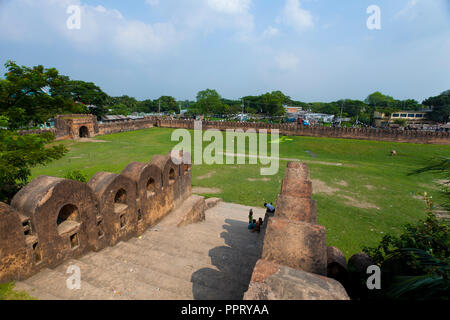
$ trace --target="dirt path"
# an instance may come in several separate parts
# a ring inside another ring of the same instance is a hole
[[[276,159],[284,161],[297,161],[309,163],[316,164],[331,166],[352,166],[350,165],[345,165],[341,163],[328,162],[322,161],[309,160],[293,158],[280,158],[264,156],[259,155],[255,155],[239,154],[222,152],[218,152],[219,155],[231,156],[235,157],[256,158],[268,160],[268,159],[272,160],[276,160]]]

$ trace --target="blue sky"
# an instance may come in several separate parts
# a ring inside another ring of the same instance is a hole
[[[413,98],[420,101],[450,89],[450,0],[176,0],[0,0],[0,60],[3,64],[8,58],[27,66],[42,64],[47,67],[53,67],[74,79],[94,82],[110,95],[116,96],[126,94],[141,99],[154,99],[162,95],[171,95],[179,99],[194,99],[198,91],[208,88],[216,89],[224,98],[239,98],[245,95],[258,95],[268,91],[281,90],[294,99],[304,101],[330,101],[342,98],[363,99],[372,92],[380,91],[400,99]],[[365,11],[372,4],[381,8],[381,30],[370,30],[365,26],[369,15]],[[69,30],[65,24],[69,16],[66,11],[71,4],[81,7],[81,29]]]

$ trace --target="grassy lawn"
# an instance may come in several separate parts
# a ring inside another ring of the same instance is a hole
[[[24,292],[16,291],[14,289],[15,284],[11,282],[11,283],[0,284],[0,300],[35,300],[35,298],[31,297],[28,293]]]
[[[319,223],[327,227],[328,244],[341,248],[347,257],[361,251],[361,246],[374,245],[387,233],[396,234],[405,223],[414,222],[424,217],[425,203],[416,196],[426,191],[439,201],[441,196],[436,178],[429,174],[407,176],[413,170],[425,166],[431,157],[450,155],[450,146],[409,144],[337,139],[302,137],[282,137],[280,141],[280,158],[289,158],[298,159],[309,163],[315,191],[314,198],[318,201]],[[130,162],[148,162],[155,154],[167,154],[178,142],[171,142],[171,129],[154,128],[145,130],[95,137],[105,143],[62,141],[71,151],[63,158],[44,167],[33,169],[33,177],[40,175],[50,175],[62,177],[69,170],[78,169],[90,177],[100,171],[119,173]],[[260,165],[209,165],[193,166],[193,186],[220,189],[220,193],[205,195],[222,197],[224,201],[254,206],[262,207],[264,198],[275,204],[284,174],[287,160],[281,160],[278,175],[265,177],[260,175]],[[398,157],[391,157],[389,152],[394,149],[398,152]]]

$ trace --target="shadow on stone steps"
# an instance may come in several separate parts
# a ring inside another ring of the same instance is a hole
[[[219,246],[214,248],[209,251],[212,265],[216,266],[219,271],[209,268],[203,268],[193,273],[191,278],[193,294],[195,300],[242,300],[245,292],[248,288],[251,279],[252,273],[257,261],[261,258],[265,229],[261,229],[261,233],[253,233],[248,231],[248,225],[246,222],[230,219],[226,219],[223,227],[224,231],[220,236],[224,239],[227,246]],[[229,290],[223,291],[218,295],[214,297],[206,295],[202,287],[221,278],[226,279],[231,277],[235,281],[229,281],[226,285]],[[237,260],[242,260],[241,266],[237,273],[236,265],[230,265]],[[221,277],[221,275],[227,275],[227,277]]]

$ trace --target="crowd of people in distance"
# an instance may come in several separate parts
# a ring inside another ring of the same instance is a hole
[[[264,222],[262,218],[259,218],[257,222],[257,220],[253,218],[253,209],[250,209],[249,216],[248,215],[249,221],[248,230],[251,232],[256,232],[260,233],[261,229],[262,227],[263,229]],[[268,204],[269,203],[264,203],[264,207],[266,207],[268,213],[274,213],[275,211],[275,209],[272,203]]]

